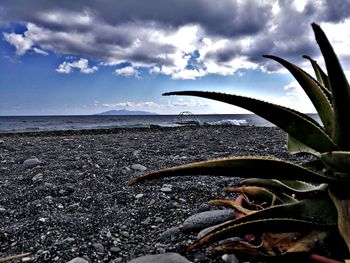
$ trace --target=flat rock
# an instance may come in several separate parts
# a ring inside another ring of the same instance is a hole
[[[164,253],[166,254],[148,255],[142,256],[131,260],[129,263],[156,263],[154,262],[161,263],[192,263],[184,257],[177,253]]]
[[[148,169],[147,168],[147,167],[144,166],[140,164],[133,164],[131,167],[132,169],[142,172]]]
[[[71,260],[66,263],[89,263],[88,260],[84,259],[86,258],[79,257],[75,257],[77,258],[74,258]]]
[[[232,209],[225,209],[223,210],[214,210],[202,212],[194,215],[186,219],[183,224],[183,230],[186,231],[192,231],[199,230],[215,225],[222,223],[228,220],[230,220],[234,218],[234,213]]]
[[[23,164],[24,166],[29,167],[34,167],[40,164],[41,162],[38,158],[34,157],[36,158],[30,158],[24,161]]]

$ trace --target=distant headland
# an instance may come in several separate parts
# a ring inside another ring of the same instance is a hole
[[[159,114],[151,112],[145,111],[137,111],[131,110],[121,109],[119,110],[111,110],[104,112],[93,114],[94,115],[157,115]]]

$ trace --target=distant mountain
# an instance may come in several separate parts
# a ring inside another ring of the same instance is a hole
[[[94,115],[157,115],[159,114],[145,111],[137,111],[122,109],[120,110],[110,110],[105,112],[93,114]]]

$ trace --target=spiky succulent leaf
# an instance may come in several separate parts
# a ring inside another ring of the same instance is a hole
[[[286,180],[299,180],[316,183],[331,182],[335,183],[350,182],[350,178],[344,178],[340,179],[310,170],[296,164],[275,158],[267,157],[251,157],[232,157],[193,163],[182,165],[175,167],[163,169],[143,175],[129,181],[129,186],[146,180],[168,177],[177,176],[204,175],[221,176],[254,178],[268,178]]]
[[[291,181],[285,180],[266,179],[256,178],[250,178],[240,181],[240,185],[250,186],[254,185],[255,186],[265,187],[266,188],[272,190],[270,191],[282,192],[290,194],[295,194],[297,195],[305,193],[323,192],[327,192],[328,190],[328,185],[326,184],[315,185],[307,183],[300,181],[289,180]]]
[[[325,224],[317,222],[312,222],[308,220],[296,219],[284,217],[279,218],[274,218],[260,219],[248,221],[231,225],[225,228],[218,230],[215,229],[211,232],[201,238],[194,243],[189,247],[189,250],[192,250],[202,246],[211,244],[218,241],[223,240],[227,238],[246,235],[251,234],[255,234],[265,232],[273,232],[277,233],[279,232],[304,231],[308,231],[311,229],[330,230],[336,226],[333,224]]]
[[[345,242],[348,248],[348,249],[350,253],[350,219],[349,221],[350,215],[350,198],[349,189],[347,186],[343,186],[341,190],[337,187],[333,186],[330,186],[329,191],[331,197],[336,207],[338,215],[338,227],[339,231]]]
[[[306,145],[289,134],[287,136],[287,145],[289,153],[293,154],[304,153],[308,153],[317,156],[319,155],[319,153],[313,149],[307,146]]]
[[[313,68],[318,82],[322,85],[327,89],[328,93],[326,91],[325,93],[328,97],[331,102],[332,102],[332,98],[331,89],[328,76],[326,74],[322,69],[317,63],[317,62],[310,57],[306,55],[303,56],[303,57],[309,60]]]
[[[333,129],[333,138],[340,150],[350,150],[350,124],[349,120],[350,112],[350,87],[340,63],[328,39],[323,31],[317,24],[313,23],[312,26],[315,34],[316,40],[319,46],[325,61],[326,66],[329,79],[333,97],[333,106],[334,112]]]
[[[309,229],[317,229],[320,227],[334,227],[337,223],[337,214],[335,210],[334,205],[329,198],[311,198],[293,204],[289,204],[270,207],[252,214],[237,219],[231,220],[221,224],[206,235],[193,244],[190,248],[195,248],[201,245],[218,241],[225,238],[236,236],[266,232],[287,232],[295,230],[302,231],[303,227]],[[270,223],[275,221],[275,227],[269,224],[266,225],[266,222]],[[293,224],[297,222],[298,228],[293,229]],[[287,221],[291,225],[285,224]]]
[[[328,134],[331,135],[333,124],[333,111],[332,106],[328,98],[330,94],[328,90],[307,73],[297,66],[279,57],[275,56],[268,55],[264,55],[264,57],[272,59],[278,62],[288,69],[298,82],[308,96],[311,101],[316,109],[325,128]],[[328,96],[325,94],[328,93]]]
[[[350,152],[348,151],[331,151],[333,152],[328,152],[320,154],[320,158],[326,167],[328,169],[333,172],[337,172],[342,174],[343,177],[349,177],[350,179]]]
[[[329,231],[319,230],[310,230],[312,231],[296,232],[291,232],[275,233],[271,232],[263,233],[259,238],[261,244],[254,245],[247,241],[239,240],[228,243],[210,248],[206,251],[213,253],[244,253],[257,256],[280,256],[292,253],[310,252],[314,248],[317,243],[322,241],[329,236]]]
[[[278,126],[292,136],[311,148],[315,149],[315,151],[322,152],[329,151],[336,148],[335,144],[320,125],[310,117],[306,115],[291,109],[274,104],[251,98],[236,95],[213,92],[189,91],[181,91],[177,92],[171,92],[162,94],[166,96],[171,95],[177,95],[196,96],[220,101],[241,107],[253,112]]]

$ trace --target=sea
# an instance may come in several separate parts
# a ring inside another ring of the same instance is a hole
[[[63,116],[0,116],[0,133],[19,132],[57,131],[72,130],[95,129],[118,128],[145,128],[153,126],[168,127],[173,127],[187,125],[209,126],[214,125],[239,126],[266,126],[264,127],[274,126],[273,124],[254,114],[218,114],[202,115],[197,115],[124,115],[85,115]],[[310,116],[319,121],[318,114],[309,114]]]

